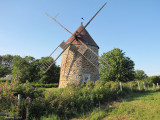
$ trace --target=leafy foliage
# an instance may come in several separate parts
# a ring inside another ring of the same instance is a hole
[[[31,56],[27,56],[23,58],[21,56],[15,55],[16,56],[8,55],[2,55],[4,56],[0,56],[0,77],[3,77],[8,74],[12,74],[13,75],[13,79],[21,82],[24,83],[27,81],[32,82],[37,82],[42,84],[43,83],[47,84],[54,83],[58,83],[59,81],[60,71],[60,67],[55,64],[53,64],[51,68],[50,68],[46,74],[44,74],[44,72],[41,66],[42,63],[47,62],[53,62],[53,58],[49,57],[43,57],[40,59],[35,59],[35,58]]]
[[[99,61],[100,63],[100,80],[111,81],[124,81],[122,82],[132,81],[134,78],[134,62],[128,57],[126,57],[124,52],[118,48],[116,48],[106,53],[103,53]],[[107,62],[110,66],[109,66],[105,63]],[[105,60],[106,62],[103,61]]]
[[[152,76],[145,78],[144,81],[149,84],[151,85],[152,83],[157,84],[157,82],[160,86],[160,76]]]
[[[98,107],[105,102],[112,101],[117,99],[123,95],[127,95],[125,94],[132,92],[128,90],[129,88],[130,89],[127,84],[130,83],[122,83],[123,87],[123,92],[120,91],[119,83],[118,82],[114,82],[96,81],[95,83],[91,81],[88,81],[85,86],[82,86],[78,84],[69,84],[66,88],[60,89],[61,88],[38,89],[33,86],[29,82],[23,83],[25,84],[19,83],[18,81],[14,83],[4,83],[0,84],[0,107],[2,112],[4,112],[9,113],[7,112],[15,113],[13,114],[17,116],[19,108],[17,102],[17,94],[21,94],[22,98],[20,113],[24,120],[25,119],[40,119],[41,116],[46,116],[50,114],[52,114],[56,115],[56,117],[63,119],[68,119],[79,114],[79,113],[83,113],[83,114],[89,111],[93,110],[93,108]],[[98,119],[103,118],[105,114],[104,111],[99,111],[99,114],[95,114],[97,112],[92,113],[96,115],[92,116],[94,116],[89,119]],[[136,81],[132,81],[132,84],[133,92],[138,91]],[[155,90],[159,90],[159,88],[154,88]],[[141,81],[140,85],[143,85],[142,81]]]
[[[80,86],[76,84],[70,84],[65,88],[64,89],[60,89],[57,91],[50,91],[47,93],[46,94],[46,99],[49,100],[51,105],[50,106],[52,110],[50,110],[62,117],[66,116],[68,118],[72,117],[82,112],[89,111],[99,104],[104,102],[105,101],[117,99],[120,94],[119,84],[116,82],[108,82],[98,81],[95,83],[91,81],[87,81],[86,86]]]
[[[4,77],[6,75],[11,73],[12,67],[13,56],[11,55],[2,55],[4,56],[0,56],[0,77]]]
[[[47,72],[48,73],[43,74],[44,70],[43,72],[42,68],[39,68],[40,70],[38,74],[40,77],[40,78],[39,82],[42,83],[48,84],[51,83],[58,83],[59,81],[60,71],[60,67],[58,66],[55,65],[57,64],[53,64]],[[51,63],[53,60],[54,62],[53,58],[49,57],[44,58],[43,56],[39,61],[39,64],[41,64],[45,62],[47,62]]]
[[[14,111],[15,112],[18,114],[18,109],[17,111],[18,107],[17,104],[18,98],[18,94],[21,94],[21,98],[24,99],[28,98],[33,99],[34,99],[39,96],[43,97],[42,96],[42,91],[38,90],[30,85],[30,83],[26,82],[28,83],[23,84],[19,84],[19,82],[11,83],[7,83],[7,82],[5,83],[1,83],[0,86],[0,105],[1,111],[6,112]]]
[[[35,86],[37,88],[53,88],[51,87],[57,88],[58,87],[58,83],[47,84],[43,84],[35,83],[37,84],[32,84],[32,86]]]
[[[0,77],[4,77],[6,75],[10,73],[10,69],[9,71],[7,67],[0,67]]]
[[[55,65],[56,64],[52,65],[52,66],[48,72],[45,75],[43,70],[40,66],[43,62],[47,61],[51,61],[52,60],[53,62],[53,58],[45,58],[43,57],[39,60],[34,58],[30,56],[25,56],[27,57],[23,58],[19,56],[14,56],[13,63],[13,68],[12,73],[14,81],[15,80],[17,80],[23,83],[25,83],[27,81],[31,82],[48,83],[46,84],[51,83],[58,83],[59,79],[60,69],[60,67]]]
[[[142,79],[147,78],[147,74],[142,70],[135,70],[135,79],[140,80],[144,80]]]
[[[36,72],[34,70],[34,72],[32,71],[34,68],[35,67],[33,63],[34,63],[35,59],[34,58],[29,56],[30,57],[26,56],[25,58],[21,58],[20,56],[14,56],[13,63],[13,68],[12,73],[14,81],[15,80],[17,80],[23,83],[24,83],[28,80],[30,82],[32,82],[34,77],[33,77]]]

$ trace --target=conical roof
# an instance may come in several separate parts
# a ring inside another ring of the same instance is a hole
[[[84,29],[80,34],[78,37],[78,39],[79,39],[87,45],[89,45],[94,46],[99,48],[99,47],[92,38],[89,34],[86,29],[85,30],[82,22],[81,25],[74,33],[77,34],[83,29]],[[74,38],[74,36],[71,36],[66,42],[66,43],[70,43]],[[83,44],[79,41],[77,41],[75,40],[71,43],[74,44]]]

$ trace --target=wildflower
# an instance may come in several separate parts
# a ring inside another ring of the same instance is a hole
[[[2,88],[0,88],[0,93],[2,90]]]
[[[10,84],[13,85],[14,85],[14,83]]]
[[[38,88],[34,88],[35,92],[37,89]]]
[[[72,92],[70,92],[70,96],[72,96]]]
[[[30,103],[31,99],[30,97],[29,97],[26,98]]]
[[[2,98],[3,97],[0,97],[0,101]]]

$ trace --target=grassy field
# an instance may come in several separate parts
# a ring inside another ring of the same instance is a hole
[[[133,93],[129,95],[124,99],[120,101],[112,102],[114,103],[100,105],[99,108],[97,108],[90,112],[85,115],[80,115],[80,117],[73,120],[81,119],[81,120],[85,119],[92,120],[102,119],[103,120],[160,120],[160,92],[144,92],[142,93]]]

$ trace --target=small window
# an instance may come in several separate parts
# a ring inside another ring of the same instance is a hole
[[[88,80],[90,80],[90,74],[84,74],[83,77],[83,81],[81,82],[85,84],[87,81]]]

